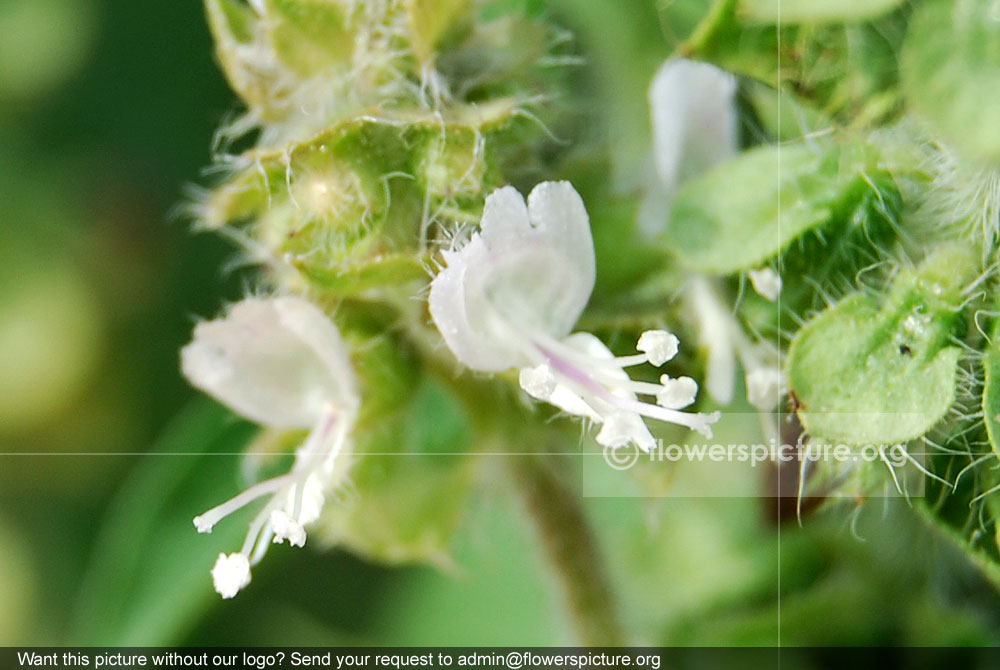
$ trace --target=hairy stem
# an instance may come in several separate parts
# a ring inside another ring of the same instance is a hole
[[[567,484],[566,472],[556,472],[554,467],[567,462],[565,458],[547,458],[533,456],[513,456],[509,461],[526,506],[551,567],[559,580],[564,600],[580,643],[589,646],[622,646],[624,640],[613,597],[597,542],[580,503],[580,492]]]
[[[572,472],[568,465],[573,461],[562,455],[546,456],[544,448],[535,454],[512,453],[504,460],[508,464],[552,570],[557,578],[579,643],[588,646],[622,646],[624,641],[612,592],[599,546],[581,505],[581,492],[569,484]],[[510,389],[467,373],[461,374],[452,359],[441,355],[436,336],[427,327],[415,327],[410,330],[428,369],[452,390],[465,407],[484,443],[497,445],[502,449],[524,452],[527,446],[551,444],[554,434],[550,431],[528,431],[523,427],[535,425],[537,418],[530,416],[525,406],[512,399]]]

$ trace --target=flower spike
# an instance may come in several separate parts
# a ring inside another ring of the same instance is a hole
[[[499,189],[487,197],[479,231],[461,249],[444,252],[446,266],[432,281],[429,300],[430,314],[448,346],[460,362],[475,370],[489,373],[519,368],[519,383],[530,396],[602,425],[595,439],[604,446],[619,447],[631,442],[648,451],[656,443],[641,417],[683,425],[711,436],[711,425],[719,416],[677,411],[692,402],[698,386],[689,377],[658,384],[632,381],[624,368],[648,363],[659,367],[676,355],[680,341],[665,330],[645,331],[637,342],[637,354],[617,358],[600,340],[588,333],[570,333],[590,297],[595,281],[595,257],[587,212],[579,195],[569,182],[544,182],[535,187],[526,201],[512,186]],[[638,400],[640,394],[658,399],[659,405]]]
[[[209,533],[218,521],[259,498],[271,497],[252,522],[240,552],[220,555],[211,573],[216,591],[228,599],[250,583],[250,568],[261,560],[270,542],[304,546],[307,526],[318,518],[324,501],[324,491],[336,485],[344,472],[343,462],[349,454],[349,436],[359,408],[354,376],[345,347],[335,326],[320,309],[304,299],[292,297],[249,298],[233,306],[224,318],[197,325],[193,341],[181,351],[183,372],[192,383],[241,415],[259,423],[280,428],[308,428],[312,431],[297,452],[291,472],[251,486],[235,497],[193,519],[198,532]]]

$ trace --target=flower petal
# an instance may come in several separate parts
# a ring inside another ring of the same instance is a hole
[[[233,306],[224,318],[201,323],[195,328],[193,341],[181,351],[183,371],[192,384],[210,394],[236,412],[258,423],[283,428],[311,428],[332,403],[353,414],[357,405],[354,377],[345,347],[335,326],[321,310],[306,300],[294,297],[249,298]]]
[[[717,163],[735,154],[737,149],[738,127],[736,113],[732,101],[737,84],[734,76],[710,64],[683,59],[666,61],[654,78],[649,91],[654,141],[654,161],[662,184],[671,191],[683,180],[701,173]]]
[[[474,235],[462,249],[445,253],[446,266],[432,281],[429,299],[430,314],[452,352],[463,363],[478,371],[495,372],[538,364],[521,334],[533,332],[556,338],[567,335],[585,307],[595,282],[594,255],[588,217],[582,201],[569,182],[546,182],[534,188],[528,205],[513,187],[499,189],[486,198],[481,232]]]

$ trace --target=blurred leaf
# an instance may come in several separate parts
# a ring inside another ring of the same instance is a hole
[[[760,82],[748,81],[741,86],[741,93],[751,106],[760,125],[760,131],[766,137],[781,141],[799,140],[806,136],[832,126],[831,120],[787,90],[777,90]]]
[[[682,187],[673,206],[665,235],[683,263],[697,270],[714,274],[726,274],[755,267],[777,254],[798,235],[824,221],[828,215],[826,204],[829,192],[822,194],[824,198],[810,198],[797,184],[802,180],[824,172],[828,182],[831,171],[829,163],[823,171],[823,156],[806,143],[789,147],[767,146],[746,152],[712,170]]]
[[[5,270],[0,270],[0,435],[35,429],[46,424],[77,401],[96,375],[107,343],[107,325],[90,279],[73,263],[50,250],[44,252],[21,248],[6,235],[0,235],[7,251],[17,258],[4,263]],[[9,284],[6,280],[8,272],[13,275]],[[32,258],[32,263],[23,262],[25,258]]]
[[[24,643],[37,603],[41,602],[37,596],[38,588],[37,582],[40,571],[37,564],[33,561],[25,537],[7,524],[5,519],[0,516],[0,592],[3,598],[3,607],[0,607],[0,645],[11,646]]]
[[[1000,160],[1000,63],[1000,6],[991,0],[931,0],[921,4],[914,14],[906,39],[901,60],[901,70],[907,102],[931,123],[933,127],[970,157],[994,163]]]
[[[601,139],[608,150],[611,162],[608,177],[611,192],[629,191],[644,183],[651,137],[647,92],[655,72],[670,55],[674,45],[666,42],[655,4],[642,0],[625,3],[583,2],[576,0],[551,0],[551,5],[565,13],[567,23],[585,50],[587,65],[595,79],[596,89],[580,99],[579,105],[585,109],[597,103],[604,118],[587,130],[601,133]],[[668,29],[686,33],[688,28],[673,22],[669,13],[664,19]]]
[[[0,101],[19,100],[46,93],[68,80],[85,63],[97,34],[98,21],[93,0],[4,0],[0,5],[0,73]]]
[[[738,11],[749,19],[755,21],[790,23],[849,22],[870,19],[885,13],[902,4],[906,0],[740,0]]]
[[[943,517],[940,510],[924,501],[919,501],[915,508],[919,516],[945,540],[964,555],[967,559],[995,589],[1000,590],[1000,564],[996,538],[981,538],[980,534],[967,532],[965,527]],[[966,503],[966,518],[968,518],[968,507]]]
[[[424,568],[414,569],[407,580],[385,595],[380,604],[380,615],[372,628],[378,632],[379,642],[401,645],[547,645],[566,644],[570,638],[558,606],[556,581],[547,571],[529,522],[515,500],[497,490],[500,486],[487,484],[470,503],[467,510],[469,519],[456,541],[454,556],[455,570],[448,574]],[[490,468],[490,476],[484,481],[505,483],[503,470]]]
[[[68,639],[75,645],[158,646],[175,644],[195,625],[203,612],[220,601],[209,575],[217,553],[237,549],[247,528],[238,514],[221,522],[211,536],[197,534],[192,522],[193,517],[237,492],[232,456],[241,452],[255,428],[234,418],[229,411],[203,399],[188,407],[141,460],[114,500],[100,528],[77,604],[75,622]],[[231,486],[220,486],[220,482],[232,482]]]
[[[778,254],[801,235],[832,220],[839,221],[847,218],[875,187],[867,173],[877,171],[878,157],[856,144],[826,146],[803,142],[787,146],[763,146],[744,153],[686,184],[677,196],[665,234],[668,242],[685,265],[702,272],[723,275],[756,267]]]

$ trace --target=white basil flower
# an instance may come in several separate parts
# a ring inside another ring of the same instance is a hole
[[[664,63],[653,79],[648,93],[653,139],[653,161],[655,168],[655,179],[651,180],[640,214],[640,226],[648,235],[655,235],[666,226],[674,195],[681,184],[736,154],[738,149],[738,120],[733,101],[737,86],[736,77],[710,64],[683,59],[670,59]]]
[[[768,266],[763,268],[749,270],[747,274],[754,291],[766,299],[773,302],[778,299],[782,286],[782,281],[779,274],[772,268]]]
[[[780,353],[776,345],[763,341],[753,342],[746,334],[729,307],[721,300],[712,279],[696,275],[689,279],[683,291],[688,312],[696,323],[701,344],[708,354],[705,387],[714,399],[723,404],[729,404],[733,399],[737,358],[743,367],[748,401],[760,411],[771,411],[778,404],[786,386],[780,363]]]
[[[349,450],[348,438],[359,408],[354,375],[345,346],[336,327],[320,309],[304,299],[293,297],[249,298],[233,306],[224,318],[202,323],[195,328],[193,341],[181,350],[182,370],[190,382],[239,414],[258,423],[277,428],[310,430],[308,437],[296,453],[294,465],[289,473],[254,485],[232,499],[193,519],[198,532],[209,533],[219,520],[260,497],[271,497],[252,521],[244,545],[238,553],[220,555],[211,573],[216,589],[224,598],[231,598],[250,581],[250,567],[260,561],[272,541],[302,546],[306,538],[305,526],[318,518],[324,502],[324,494],[343,477]]]
[[[429,300],[430,314],[456,359],[478,372],[498,372],[517,368],[521,387],[532,396],[602,425],[596,440],[603,445],[617,447],[631,442],[648,451],[656,443],[641,417],[683,425],[711,436],[710,426],[719,416],[677,411],[688,403],[689,380],[677,388],[631,380],[624,368],[642,364],[662,365],[677,353],[678,339],[666,331],[646,331],[639,340],[636,355],[617,357],[591,333],[570,333],[587,303],[595,282],[595,258],[588,216],[581,198],[569,182],[545,182],[535,187],[527,201],[513,187],[502,187],[487,197],[480,228],[461,249],[444,252],[446,267],[432,280]],[[666,407],[638,400],[639,394],[665,400]]]

